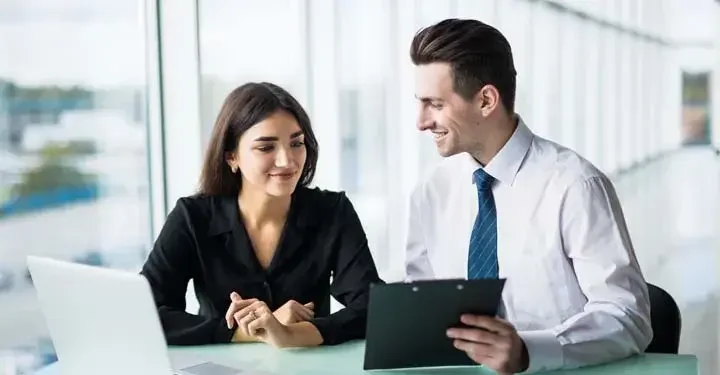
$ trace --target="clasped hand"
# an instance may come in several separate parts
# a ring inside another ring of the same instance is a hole
[[[231,302],[225,316],[228,329],[237,328],[232,338],[232,342],[262,341],[277,347],[285,347],[290,346],[292,341],[291,332],[288,326],[294,323],[311,320],[314,316],[314,306],[312,302],[303,305],[295,300],[289,301],[273,312],[268,307],[264,302],[257,299],[244,299],[234,291],[230,296]]]

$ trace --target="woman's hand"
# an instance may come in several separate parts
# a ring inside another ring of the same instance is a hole
[[[248,337],[254,338],[280,348],[292,346],[292,333],[289,327],[281,323],[265,303],[261,301],[257,301],[237,312],[234,316],[238,325],[238,330],[244,335]]]
[[[228,329],[231,329],[236,326],[236,315],[238,315],[242,309],[258,301],[257,299],[242,299],[236,292],[232,292],[230,296],[231,300],[231,303],[227,311],[225,316]],[[230,342],[238,343],[249,342],[256,342],[261,341],[257,338],[244,335],[242,331],[238,327],[234,332]]]
[[[226,313],[225,317],[228,329],[232,329],[235,325],[235,322],[240,319],[235,319],[235,315],[241,311],[244,308],[258,301],[257,299],[242,299],[240,295],[235,292],[230,293],[231,303]]]
[[[273,314],[280,323],[287,326],[294,323],[313,320],[314,316],[314,304],[311,302],[303,305],[294,300],[290,300],[276,310]]]

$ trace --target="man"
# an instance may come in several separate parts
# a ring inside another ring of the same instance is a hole
[[[645,350],[652,337],[647,286],[640,270],[613,185],[601,171],[573,151],[533,134],[514,110],[516,75],[510,46],[500,31],[479,21],[449,19],[422,30],[412,40],[411,57],[416,69],[419,106],[418,130],[433,132],[438,153],[447,158],[415,188],[411,198],[409,234],[406,252],[406,275],[409,280],[440,278],[506,278],[501,314],[505,319],[481,316],[463,316],[461,321],[475,328],[448,330],[448,336],[459,350],[465,351],[476,362],[503,374],[576,367],[615,360]]]

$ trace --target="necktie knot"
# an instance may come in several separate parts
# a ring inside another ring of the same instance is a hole
[[[473,180],[476,185],[478,190],[483,191],[490,190],[493,182],[494,182],[494,178],[486,172],[481,168],[478,168],[473,174]]]

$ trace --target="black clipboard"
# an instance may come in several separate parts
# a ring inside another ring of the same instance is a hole
[[[364,370],[380,370],[425,367],[452,366],[466,366],[477,365],[465,353],[455,348],[446,334],[447,328],[461,326],[460,316],[465,313],[493,316],[497,315],[506,279],[482,279],[474,280],[452,279],[399,283],[375,284],[371,286],[367,320]]]

